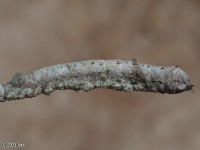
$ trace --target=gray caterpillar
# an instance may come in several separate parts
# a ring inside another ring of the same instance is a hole
[[[193,86],[190,82],[189,78],[186,73],[177,66],[173,67],[158,67],[137,62],[134,58],[131,60],[92,60],[62,64],[52,66],[43,68],[35,71],[28,74],[24,73],[18,73],[13,77],[11,81],[5,84],[0,84],[0,101],[2,102],[10,100],[28,98],[34,97],[40,94],[44,94],[48,95],[55,90],[64,90],[69,89],[77,91],[80,90],[89,91],[96,88],[104,88],[111,89],[128,92],[133,91],[151,92],[155,92],[173,94],[180,93],[186,91],[191,90]]]

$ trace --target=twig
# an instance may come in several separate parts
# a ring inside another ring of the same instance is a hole
[[[188,77],[185,72],[178,67],[157,67],[150,65],[138,63],[134,58],[133,60],[92,60],[77,62],[56,65],[48,67],[43,68],[35,71],[29,74],[23,73],[18,73],[14,75],[11,81],[5,84],[0,84],[0,102],[8,101],[18,99],[29,98],[34,97],[40,94],[48,95],[56,90],[63,90],[70,89],[75,91],[80,90],[89,91],[96,88],[104,88],[117,90],[124,91],[131,91],[154,92],[174,94],[179,93],[186,91],[191,90],[193,86],[190,82]]]

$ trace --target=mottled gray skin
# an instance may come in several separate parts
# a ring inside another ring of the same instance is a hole
[[[184,71],[177,67],[157,67],[139,63],[134,59],[125,61],[121,60],[91,60],[64,64],[60,64],[48,67],[43,68],[35,71],[29,74],[21,73],[16,73],[10,82],[2,85],[0,83],[0,101],[2,102],[17,99],[29,98],[34,97],[40,94],[44,94],[48,95],[55,90],[64,90],[68,89],[75,90],[80,90],[89,91],[96,88],[104,88],[117,90],[124,91],[133,91],[154,92],[174,94],[179,93],[186,91],[191,90],[193,85],[191,85],[188,77]]]

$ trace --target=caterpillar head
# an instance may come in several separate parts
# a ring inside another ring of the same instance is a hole
[[[171,79],[173,83],[174,86],[173,91],[173,92],[178,93],[180,93],[186,91],[191,90],[194,85],[191,84],[188,76],[183,70],[177,67],[175,67],[172,71],[172,79]]]

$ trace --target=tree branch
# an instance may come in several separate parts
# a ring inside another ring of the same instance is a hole
[[[56,90],[64,90],[69,89],[77,91],[80,90],[89,91],[96,88],[104,88],[117,90],[129,92],[130,91],[155,92],[173,94],[180,93],[186,91],[191,90],[193,86],[190,82],[188,77],[185,72],[176,66],[172,67],[157,67],[150,65],[138,63],[135,59],[132,60],[92,60],[77,62],[56,65],[48,67],[43,68],[35,71],[28,74],[24,73],[18,73],[14,75],[11,81],[5,84],[0,84],[0,102],[8,101],[18,99],[29,98],[34,97],[40,94],[48,95]]]

